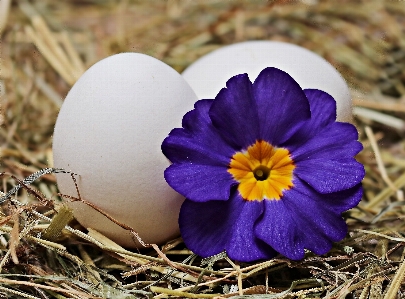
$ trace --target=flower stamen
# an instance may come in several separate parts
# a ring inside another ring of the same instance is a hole
[[[273,200],[280,200],[284,191],[290,189],[293,185],[293,171],[295,166],[288,150],[284,148],[276,148],[266,141],[258,140],[254,144],[248,147],[246,151],[242,151],[235,153],[231,159],[229,166],[228,171],[239,184],[238,190],[243,198],[249,201],[256,200],[260,201],[264,199]]]
[[[254,173],[254,177],[259,181],[263,181],[265,180],[269,177],[270,173],[270,169],[267,167],[263,165],[258,166],[253,172]]]

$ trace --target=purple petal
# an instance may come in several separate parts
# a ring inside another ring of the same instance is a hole
[[[190,134],[186,130],[179,128],[175,128],[170,132],[168,137],[166,137],[162,144],[162,153],[173,163],[192,163],[227,166],[231,158],[235,151],[230,148],[214,135],[207,133],[204,137],[203,134],[195,135]]]
[[[259,120],[256,103],[253,97],[252,84],[246,74],[242,74],[233,77],[227,81],[227,88],[222,89],[218,94],[210,109],[209,114],[213,124],[221,134],[222,138],[234,148],[238,150],[245,148],[255,142],[259,135]]]
[[[292,154],[293,160],[297,163],[303,160],[306,160],[314,158],[319,159],[319,158],[332,159],[353,157],[362,150],[362,145],[357,141],[358,135],[356,128],[352,125],[348,123],[343,123],[337,122],[331,124],[324,128],[309,140],[296,140],[292,139],[287,141],[283,146],[289,149]],[[311,133],[310,127],[307,132],[309,136]]]
[[[311,118],[305,122],[305,123],[287,142],[288,144],[293,145],[299,146],[307,141],[313,137],[321,131],[327,126],[335,122],[336,118],[336,101],[327,93],[320,90],[312,89],[305,89],[304,92],[307,97],[310,105],[311,114]]]
[[[213,100],[201,100],[195,103],[195,109],[187,113],[183,118],[183,125],[184,129],[176,129],[172,130],[167,138],[162,142],[162,150],[165,155],[171,162],[176,163],[191,162],[199,164],[222,165],[227,166],[235,150],[230,147],[222,138],[213,126],[209,117],[208,112],[211,106]]]
[[[213,200],[229,200],[231,186],[235,184],[232,175],[227,171],[227,167],[222,166],[202,165],[190,163],[182,163],[180,164],[172,164],[164,171],[164,176],[168,184],[176,191],[192,201],[203,202]]]
[[[278,252],[287,257],[294,260],[298,260],[304,258],[304,246],[300,232],[297,228],[293,219],[299,215],[296,215],[297,211],[290,211],[283,198],[282,200],[264,200],[265,208],[264,213],[255,226],[255,233],[257,237],[267,243]]]
[[[303,160],[296,164],[296,169],[294,170],[294,174],[305,181],[317,191],[321,193],[331,193],[345,190],[355,186],[361,182],[365,174],[364,166],[353,158],[343,158],[335,160],[331,160],[326,158],[321,159],[315,159]]]
[[[300,233],[304,247],[305,248],[310,250],[317,254],[326,254],[331,248],[333,243],[341,240],[346,236],[347,230],[347,226],[343,218],[338,214],[330,212],[327,208],[327,202],[322,202],[319,194],[316,201],[311,197],[305,196],[299,191],[304,185],[300,186],[290,190],[292,192],[286,192],[284,199],[290,211],[300,211],[295,216],[294,221],[296,226]]]
[[[227,144],[226,144],[213,126],[209,117],[208,112],[212,104],[212,100],[200,100],[195,105],[195,109],[189,112],[183,117],[183,129],[174,129],[163,142],[162,147],[163,152],[174,164],[167,168],[165,172],[165,178],[169,185],[178,192],[191,200],[199,201],[218,200],[227,200],[229,197],[231,185],[235,184],[231,175],[226,171],[230,160],[235,151]]]
[[[183,203],[180,213],[179,222],[181,233],[184,241],[188,248],[197,254],[203,257],[207,257],[221,252],[226,250],[229,257],[232,259],[245,262],[274,257],[276,253],[272,248],[254,236],[254,232],[253,225],[262,212],[263,208],[262,202],[255,201],[249,202],[245,201],[235,192],[230,201],[211,201],[203,203],[198,203],[187,200]]]
[[[327,125],[336,121],[336,102],[333,97],[329,94],[321,90],[313,89],[305,89],[304,92],[309,102],[310,106],[311,114],[311,118],[310,122],[311,122],[313,128],[319,127],[320,128],[326,127]],[[316,134],[316,132],[313,133]]]
[[[214,101],[213,99],[205,99],[197,101],[194,105],[194,109],[185,114],[182,121],[182,126],[188,131],[194,133],[204,131],[207,127],[212,125],[211,120],[208,113],[211,106]]]
[[[226,250],[229,257],[232,259],[242,262],[248,262],[256,260],[274,257],[277,253],[269,246],[261,240],[256,238],[254,231],[254,224],[262,213],[264,207],[263,202],[255,201],[246,201],[242,199],[239,194],[234,200],[243,201],[243,209],[234,217],[237,217],[235,223],[233,224],[232,231],[230,235],[230,239],[227,244]]]
[[[253,84],[253,90],[255,99],[256,99],[260,122],[260,138],[267,141],[273,145],[277,146],[287,140],[302,126],[304,121],[308,120],[311,116],[309,103],[307,98],[301,88],[295,80],[285,72],[275,68],[265,68],[259,75]]]
[[[312,251],[316,254],[325,254],[331,249],[333,242],[339,241],[343,239],[347,232],[347,226],[340,214],[334,211],[339,204],[335,202],[332,204],[333,208],[328,205],[329,200],[323,200],[322,195],[306,190],[305,185],[298,182],[293,188],[285,192],[281,201],[266,201],[263,216],[257,224],[255,232],[258,237],[267,243],[280,253],[291,259],[297,260],[304,258],[304,248]],[[342,208],[347,205],[347,200],[342,198]],[[306,196],[309,192],[313,196]],[[335,199],[339,199],[337,195]]]
[[[353,208],[358,205],[361,200],[363,193],[363,189],[361,183],[349,189],[338,192],[323,194],[318,193],[314,189],[304,182],[297,178],[294,182],[295,190],[301,193],[305,196],[312,198],[314,200],[320,205],[327,209],[332,213],[339,215],[344,212]]]

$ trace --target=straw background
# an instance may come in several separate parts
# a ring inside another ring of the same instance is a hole
[[[180,71],[201,56],[224,45],[246,40],[275,40],[291,42],[309,49],[324,57],[339,70],[350,86],[353,97],[355,120],[364,149],[357,158],[365,165],[367,173],[364,183],[365,195],[359,207],[345,213],[349,227],[349,235],[325,256],[315,256],[309,252],[303,261],[292,261],[279,257],[272,260],[248,264],[235,263],[223,255],[204,260],[196,257],[177,239],[162,247],[149,248],[138,252],[123,249],[93,230],[87,231],[76,222],[58,195],[54,175],[48,172],[30,184],[24,184],[20,191],[2,204],[0,214],[0,298],[304,298],[403,298],[405,269],[405,204],[404,200],[405,172],[405,2],[374,0],[236,1],[196,1],[74,0],[70,1],[32,0],[0,0],[0,154],[1,190],[6,193],[29,175],[52,165],[52,132],[58,112],[69,89],[86,69],[99,60],[115,53],[131,51],[144,53],[160,59]]]

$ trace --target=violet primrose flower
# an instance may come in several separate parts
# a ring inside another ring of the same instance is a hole
[[[353,158],[362,149],[356,128],[348,123],[336,122],[336,102],[328,93],[314,89],[301,89],[297,82],[286,73],[276,68],[265,68],[252,84],[246,73],[232,77],[214,99],[206,99],[196,102],[195,108],[184,116],[181,128],[173,129],[162,145],[162,150],[172,163],[165,171],[165,179],[172,188],[186,197],[180,212],[179,223],[182,236],[188,248],[202,257],[207,257],[225,250],[230,258],[244,262],[270,258],[279,253],[291,259],[297,260],[304,258],[304,248],[318,254],[324,254],[330,250],[333,242],[343,240],[348,230],[341,213],[358,205],[362,195],[361,181],[364,176],[364,167]]]

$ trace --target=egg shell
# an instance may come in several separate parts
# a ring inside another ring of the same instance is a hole
[[[173,190],[164,180],[164,171],[170,163],[161,151],[161,143],[171,130],[176,127],[181,127],[182,116],[192,108],[197,98],[194,92],[178,72],[159,60],[143,54],[135,53],[123,53],[111,56],[98,62],[85,72],[74,85],[65,99],[58,116],[53,134],[53,147],[54,167],[61,168],[78,174],[77,182],[81,197],[95,205],[120,222],[133,228],[146,243],[162,243],[179,235],[178,220],[179,211],[184,198]],[[101,214],[82,202],[70,202],[75,217],[85,227],[95,229],[114,241],[125,247],[140,247],[139,243],[134,243],[129,232],[120,227]],[[57,174],[57,184],[62,194],[77,197],[77,193],[71,177],[67,174]]]
[[[306,89],[310,88],[323,90],[333,96],[337,103],[337,119],[340,121],[350,121],[352,118],[352,103],[349,89],[346,83],[337,70],[328,62],[318,55],[302,47],[287,43],[275,41],[247,41],[220,48],[201,57],[184,70],[183,76],[197,94],[198,98],[214,98],[221,89],[226,86],[227,80],[233,76],[238,74],[247,73],[251,81],[254,81],[260,72],[267,67],[276,67],[288,73],[300,84],[301,88]]]

